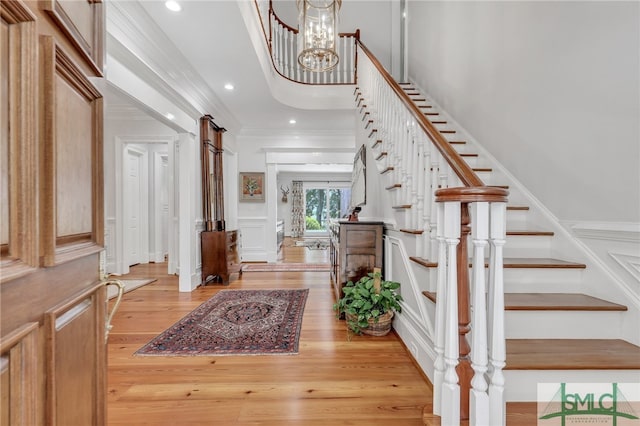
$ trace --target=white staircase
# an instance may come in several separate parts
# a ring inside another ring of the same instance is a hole
[[[486,185],[509,189],[504,257],[506,364],[505,369],[505,401],[537,401],[537,383],[586,382],[640,382],[640,349],[638,345],[638,306],[628,304],[623,290],[588,254],[584,253],[538,201],[455,123],[423,90],[412,84],[401,84],[402,90]],[[382,189],[378,200],[378,211],[390,225],[386,232],[389,241],[385,274],[391,279],[404,278],[425,297],[420,301],[408,301],[410,316],[396,320],[396,329],[437,388],[435,327],[416,324],[421,309],[428,313],[427,324],[437,324],[437,254],[435,233],[434,203],[429,209],[429,193],[438,188],[457,186],[461,183],[455,174],[435,151],[427,159],[419,144],[424,139],[415,123],[391,118],[379,110],[393,104],[379,85],[388,84],[382,79],[373,77],[361,78],[362,73],[376,74],[360,61],[358,87],[355,92],[355,101],[361,120],[359,139],[370,150],[376,172],[367,172],[368,178],[377,181],[374,185]],[[393,245],[402,245],[402,251],[411,258],[411,271],[402,271],[402,263],[393,259],[400,251],[393,251]],[[473,341],[473,326],[468,338]]]

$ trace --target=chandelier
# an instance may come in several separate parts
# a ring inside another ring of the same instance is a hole
[[[335,68],[339,61],[337,50],[337,39],[339,35],[337,27],[338,15],[342,0],[296,0],[299,12],[298,53],[298,62],[303,69],[315,72],[322,72],[329,71]]]

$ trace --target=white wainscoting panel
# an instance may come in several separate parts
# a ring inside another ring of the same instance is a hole
[[[238,219],[238,228],[241,232],[241,250],[240,257],[243,262],[254,262],[267,261],[267,249],[266,245],[267,239],[267,217],[242,217]]]

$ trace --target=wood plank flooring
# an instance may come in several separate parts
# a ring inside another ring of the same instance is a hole
[[[134,266],[127,278],[155,277],[157,281],[126,294],[114,319],[108,345],[108,425],[279,425],[423,425],[423,408],[432,402],[431,385],[416,365],[398,337],[392,333],[386,337],[355,336],[349,340],[344,322],[336,319],[332,309],[333,299],[328,272],[247,272],[227,286],[210,285],[190,293],[178,293],[177,277],[166,275],[166,263]],[[141,357],[132,355],[136,350],[222,289],[309,288],[310,292],[304,314],[298,355],[191,357]],[[285,261],[319,261],[322,250],[314,252],[303,247],[286,246]]]

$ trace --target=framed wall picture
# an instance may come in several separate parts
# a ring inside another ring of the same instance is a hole
[[[265,198],[264,177],[264,173],[255,173],[241,172],[239,175],[240,190],[239,201],[244,202],[264,202]]]

